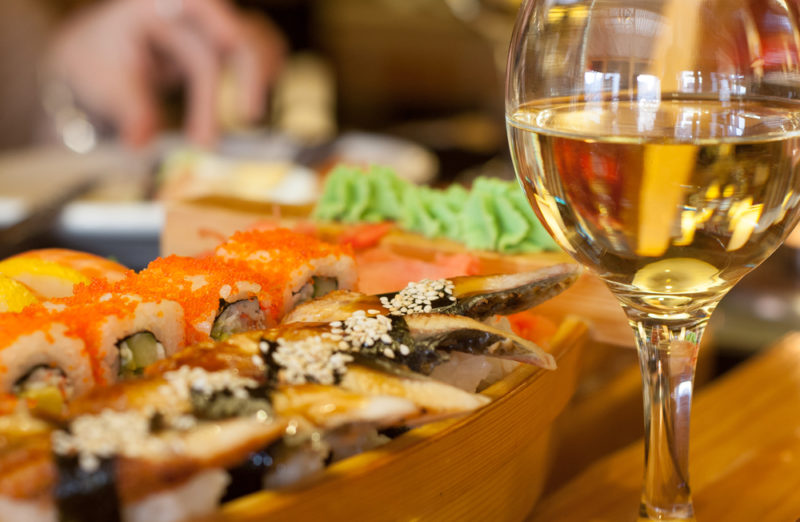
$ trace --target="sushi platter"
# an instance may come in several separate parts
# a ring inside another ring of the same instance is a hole
[[[550,319],[536,314],[536,306],[567,290],[581,275],[576,265],[557,263],[535,270],[422,279],[391,290],[367,292],[355,290],[360,273],[352,246],[281,227],[235,232],[202,257],[167,255],[138,272],[91,254],[58,250],[30,251],[0,262],[0,285],[6,309],[0,319],[0,520],[177,520],[201,518],[243,520],[312,518],[323,513],[326,519],[519,519],[533,507],[546,475],[553,420],[565,406],[575,388],[580,349],[587,336],[587,326],[578,318]]]
[[[534,507],[543,489],[552,464],[552,450],[559,436],[552,423],[567,405],[577,386],[581,354],[588,337],[586,324],[576,319],[566,319],[552,342],[552,352],[558,362],[558,370],[553,372],[531,367],[522,367],[484,391],[495,402],[462,419],[438,422],[417,428],[376,449],[332,465],[313,482],[280,491],[256,493],[226,505],[208,520],[237,522],[263,520],[313,520],[323,512],[326,521],[372,520],[485,520],[508,521],[524,520]]]

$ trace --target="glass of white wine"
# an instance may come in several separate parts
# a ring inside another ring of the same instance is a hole
[[[516,173],[536,214],[565,251],[602,278],[622,304],[636,337],[643,380],[645,423],[645,468],[639,518],[659,520],[684,520],[694,518],[689,480],[688,451],[690,409],[697,348],[712,311],[727,291],[780,245],[800,218],[800,42],[795,0],[525,0],[518,14],[509,52],[506,91],[507,128]]]

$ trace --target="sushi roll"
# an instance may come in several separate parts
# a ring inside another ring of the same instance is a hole
[[[0,313],[0,393],[6,394],[5,407],[10,408],[16,403],[13,398],[24,399],[36,409],[59,414],[65,402],[88,391],[95,384],[91,361],[82,339],[71,332],[67,324],[59,320],[55,313],[42,306],[34,305],[19,313]]]
[[[91,281],[99,279],[113,283],[124,278],[131,270],[123,265],[108,258],[81,251],[57,248],[46,248],[27,251],[8,258],[17,260],[26,259],[52,263],[67,267],[80,273]]]
[[[222,338],[233,333],[268,328],[276,323],[278,311],[274,303],[278,297],[279,288],[273,285],[270,280],[250,268],[242,262],[211,257],[199,259],[177,256],[170,256],[152,261],[146,269],[113,286],[113,291],[120,293],[157,289],[161,294],[182,306],[185,324],[185,336],[187,344]]]
[[[56,310],[57,319],[67,325],[69,333],[83,340],[92,361],[92,372],[97,385],[106,385],[120,379],[140,374],[146,366],[174,353],[184,346],[183,311],[178,303],[161,297],[157,290],[148,292],[143,289],[138,293],[115,293],[107,282],[96,281],[90,285],[77,286],[75,296],[53,301],[48,305]]]
[[[51,248],[27,251],[0,261],[0,273],[12,278],[26,285],[43,298],[58,298],[72,295],[75,284],[88,284],[95,280],[113,282],[123,279],[131,270],[111,260],[91,254],[72,250]]]
[[[281,317],[301,303],[325,295],[334,290],[343,289],[348,290],[354,288],[357,281],[355,261],[349,248],[344,246],[328,244],[306,235],[300,234],[283,229],[237,232],[215,250],[215,256],[226,260],[237,259],[243,261],[256,271],[271,278],[282,290],[277,306]]]

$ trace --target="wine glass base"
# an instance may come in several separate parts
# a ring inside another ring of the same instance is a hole
[[[692,522],[696,521],[694,514],[692,503],[674,506],[669,511],[653,507],[641,502],[639,510],[638,522],[654,521],[669,522]]]

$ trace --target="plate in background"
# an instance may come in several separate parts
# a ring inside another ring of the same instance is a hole
[[[57,244],[51,245],[77,249],[111,257],[132,268],[140,268],[159,255],[159,239],[164,220],[163,203],[154,197],[158,191],[156,176],[163,160],[172,152],[188,146],[178,135],[164,135],[147,148],[135,152],[118,144],[101,144],[89,153],[80,154],[58,147],[42,147],[0,154],[0,230],[46,207],[71,188],[94,178],[98,181],[90,192],[64,206],[63,210],[51,224],[49,237]],[[284,136],[264,133],[235,135],[222,139],[218,148],[219,156],[230,162],[242,157],[248,161],[291,162],[313,159],[314,165],[329,166],[340,161],[361,165],[379,164],[393,167],[401,176],[416,182],[430,182],[438,173],[438,164],[435,156],[423,147],[402,139],[365,133],[348,133],[323,146],[303,147]],[[278,200],[297,202],[299,194],[313,201],[317,191],[313,189],[308,170],[297,167],[273,196]]]

